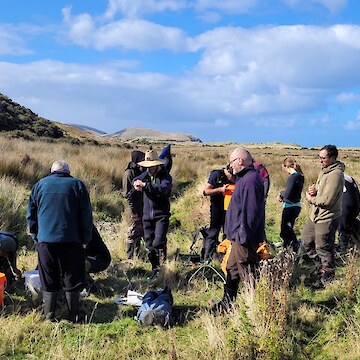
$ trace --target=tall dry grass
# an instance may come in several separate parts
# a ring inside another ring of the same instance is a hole
[[[229,153],[237,144],[173,144],[174,164],[171,174],[174,180],[174,191],[171,200],[172,226],[168,234],[169,259],[163,266],[161,275],[155,283],[147,283],[146,276],[150,270],[149,263],[140,260],[132,262],[120,261],[125,258],[124,244],[126,224],[121,216],[124,203],[121,192],[122,173],[130,159],[131,148],[112,146],[77,145],[8,139],[0,136],[0,212],[1,226],[25,238],[25,212],[28,195],[32,185],[47,173],[53,160],[64,159],[70,163],[73,175],[83,180],[89,189],[97,226],[113,257],[113,261],[109,270],[98,275],[101,292],[86,299],[84,303],[92,322],[84,326],[70,324],[64,321],[53,324],[42,322],[30,299],[21,291],[9,296],[7,306],[0,315],[0,326],[3,340],[0,355],[5,358],[110,359],[120,357],[126,359],[243,359],[339,358],[349,347],[348,358],[360,357],[358,344],[359,316],[359,302],[358,253],[339,273],[339,278],[330,289],[315,295],[301,285],[291,289],[289,282],[293,264],[288,258],[279,257],[279,262],[270,262],[262,268],[258,282],[244,285],[240,290],[233,313],[217,317],[207,311],[207,299],[221,297],[222,290],[213,284],[206,288],[199,278],[194,286],[188,288],[187,281],[194,269],[176,261],[172,257],[178,247],[183,252],[188,251],[192,240],[191,233],[200,226],[209,224],[209,198],[201,195],[210,171],[226,165]],[[279,240],[281,206],[276,199],[278,193],[285,185],[287,177],[280,167],[285,156],[294,156],[305,171],[306,187],[315,181],[319,171],[318,149],[303,149],[292,146],[247,144],[250,152],[267,166],[271,177],[271,185],[266,211],[268,238],[273,241]],[[150,288],[172,284],[176,310],[182,316],[170,331],[159,328],[141,328],[133,319],[134,309],[116,307],[112,298],[116,296],[124,296],[130,282],[135,289],[144,292]],[[346,163],[348,172],[360,183],[359,152],[354,149],[340,150],[340,159]],[[34,251],[23,248],[19,255],[20,268],[24,271],[33,268],[37,262]],[[308,215],[306,202],[295,227],[299,233]],[[140,150],[146,151],[148,146],[139,146]],[[158,152],[163,145],[154,145]]]

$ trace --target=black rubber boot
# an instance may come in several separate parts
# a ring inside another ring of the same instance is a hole
[[[43,315],[45,320],[54,321],[55,319],[55,313],[58,293],[56,292],[50,292],[42,291],[43,303]]]
[[[224,295],[222,300],[218,301],[210,300],[209,304],[211,305],[210,311],[217,313],[222,313],[230,311],[233,303],[236,299],[239,284],[239,280],[232,280],[230,281],[228,280],[224,287]]]
[[[84,320],[79,318],[79,300],[80,294],[79,290],[74,292],[65,292],[65,294],[69,315],[69,321],[74,322],[81,322]]]
[[[127,259],[133,259],[134,255],[134,244],[132,243],[126,243],[126,251]]]

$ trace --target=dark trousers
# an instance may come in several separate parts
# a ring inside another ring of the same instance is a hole
[[[294,231],[294,226],[296,218],[299,216],[301,209],[299,206],[295,206],[291,207],[283,208],[281,225],[281,229],[280,236],[283,240],[283,242],[284,248],[289,246],[291,245],[294,247],[296,243],[297,239],[296,235]]]
[[[255,269],[258,262],[258,256],[255,249],[243,246],[238,242],[231,241],[232,246],[231,250],[226,266],[227,273],[227,277],[225,287],[232,288],[237,290],[240,281],[247,281],[251,277],[255,276]]]
[[[127,259],[131,259],[139,256],[140,250],[141,239],[144,235],[143,224],[141,217],[136,220],[131,218],[132,212],[129,208],[126,213],[128,221],[128,227],[126,235],[126,240],[125,240]]]
[[[356,230],[354,228],[356,225],[356,218],[358,214],[358,208],[353,206],[349,205],[343,203],[342,212],[339,223],[339,242],[340,248],[345,249],[353,243],[352,236]]]
[[[209,227],[207,231],[207,236],[205,240],[204,247],[204,258],[206,259],[211,258],[214,252],[216,252],[216,248],[219,242],[219,236],[220,232],[223,227],[225,218],[225,211],[221,210],[222,211],[216,210],[218,211],[211,210],[210,223]]]
[[[38,243],[36,247],[38,252],[38,258],[39,272],[42,290],[48,292],[57,292],[63,288],[66,292],[72,292],[79,291],[84,287],[85,273],[85,259],[84,250],[81,243]]]
[[[164,250],[166,254],[166,245],[167,239],[166,237],[169,225],[169,216],[167,215],[157,216],[155,219],[143,219],[143,224],[145,241],[148,254],[148,257],[153,269],[160,265],[159,260],[160,262],[159,256],[160,250]]]
[[[305,252],[309,255],[313,255],[317,256],[320,260],[321,265],[323,272],[330,272],[334,273],[335,271],[334,249],[335,235],[339,222],[339,218],[334,220],[329,220],[325,222],[315,223],[310,220],[306,223],[302,233],[302,239]]]

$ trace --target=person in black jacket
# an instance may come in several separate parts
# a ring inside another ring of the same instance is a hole
[[[142,173],[142,170],[138,163],[144,160],[145,153],[136,150],[131,152],[131,159],[123,175],[123,194],[127,202],[126,211],[126,215],[128,226],[125,243],[126,247],[126,253],[128,260],[139,256],[141,239],[144,235],[142,222],[143,202],[143,196],[142,192],[135,191],[133,184],[133,180]]]
[[[16,236],[10,233],[4,231],[0,231],[0,272],[5,273],[7,281],[7,285],[9,285],[15,280],[20,279],[22,275],[20,270],[17,267],[17,258],[18,240]]]
[[[235,188],[226,214],[225,225],[225,232],[227,237],[231,242],[231,251],[226,263],[226,270],[227,272],[223,298],[219,301],[210,300],[211,310],[221,312],[229,310],[236,297],[240,282],[250,281],[254,278],[259,259],[257,252],[260,243],[264,241],[265,237],[265,204],[264,187],[263,182],[259,174],[254,168],[251,154],[245,148],[237,148],[230,154],[229,161],[233,173],[236,177]]]
[[[353,244],[352,236],[356,234],[352,233],[359,230],[356,227],[357,223],[356,219],[359,213],[360,207],[360,199],[359,190],[356,182],[351,176],[344,174],[344,187],[343,192],[342,211],[339,224],[338,235],[339,245],[341,250],[345,250]]]
[[[96,290],[96,286],[94,280],[91,278],[90,273],[97,273],[103,271],[109,267],[111,260],[111,256],[109,251],[106,245],[100,235],[95,225],[93,225],[92,230],[92,238],[85,248],[85,289],[91,292]]]
[[[151,149],[145,153],[145,160],[139,163],[139,165],[148,169],[134,180],[133,185],[136,191],[144,193],[143,200],[143,222],[144,234],[148,256],[150,262],[152,267],[151,279],[158,275],[160,267],[160,252],[162,249],[166,255],[166,237],[169,224],[170,210],[170,194],[172,187],[172,180],[171,176],[163,165],[165,164],[165,160],[159,159],[157,152]]]
[[[209,227],[206,231],[207,235],[204,244],[204,259],[207,260],[212,257],[216,249],[220,232],[224,225],[225,218],[224,199],[224,195],[229,184],[233,184],[232,180],[233,176],[227,168],[216,170],[212,170],[203,191],[203,196],[210,196],[210,223]]]
[[[299,245],[294,229],[295,220],[299,216],[301,209],[301,195],[304,183],[304,176],[300,166],[294,159],[287,157],[283,163],[283,168],[289,176],[287,181],[285,190],[281,191],[278,197],[278,201],[282,203],[283,207],[280,236],[283,240],[283,244],[284,248],[291,246],[294,251],[297,252]]]

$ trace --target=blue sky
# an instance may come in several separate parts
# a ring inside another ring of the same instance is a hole
[[[332,143],[342,147],[360,145],[360,2],[356,0],[107,0],[89,1],[5,0],[1,2],[0,23],[0,92],[44,117],[56,121],[86,125],[111,133],[130,127],[142,127],[171,132],[191,133],[206,142],[221,141],[233,141],[243,143],[277,142],[314,146]]]

